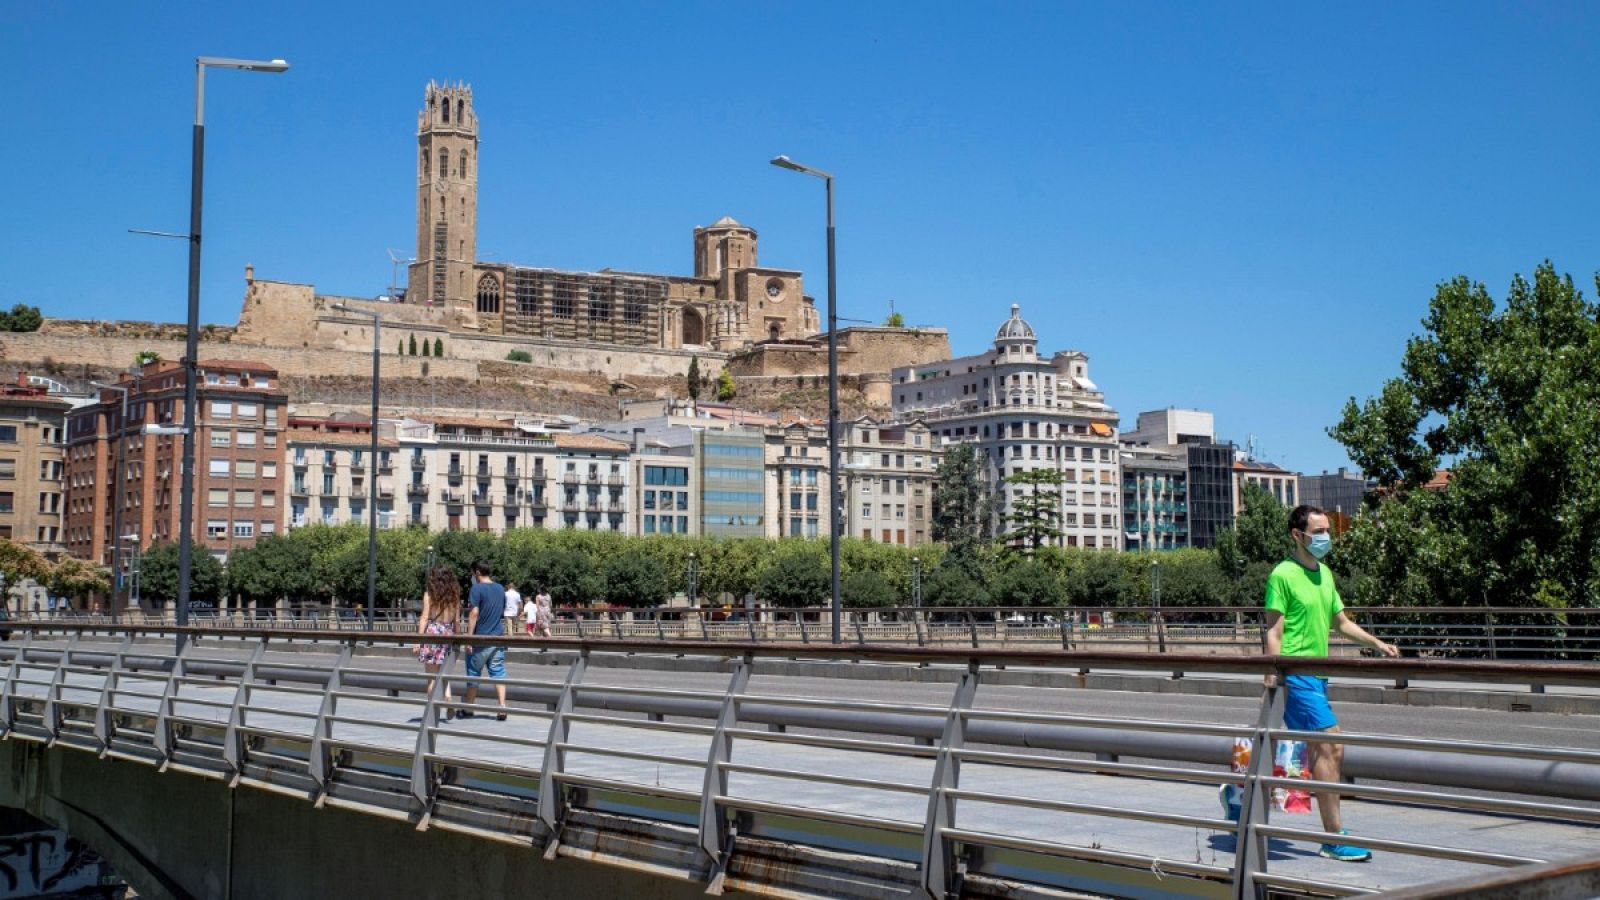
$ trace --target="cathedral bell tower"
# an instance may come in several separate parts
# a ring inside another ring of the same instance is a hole
[[[430,82],[426,88],[424,105],[418,119],[417,239],[415,261],[410,267],[406,302],[471,309],[471,274],[476,258],[476,192],[478,156],[478,124],[472,102],[471,86],[462,83],[441,85]]]

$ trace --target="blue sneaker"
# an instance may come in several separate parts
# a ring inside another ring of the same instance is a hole
[[[1224,784],[1220,788],[1218,797],[1225,815],[1229,821],[1238,823],[1241,813],[1240,803],[1232,802],[1231,798],[1233,795],[1232,786]]]
[[[1372,858],[1371,852],[1363,848],[1351,845],[1339,844],[1321,844],[1319,855],[1325,858],[1343,862],[1366,862]],[[1349,830],[1340,830],[1340,835],[1347,835]]]

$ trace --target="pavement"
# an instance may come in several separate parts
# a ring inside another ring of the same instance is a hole
[[[1344,802],[1346,825],[1358,836],[1404,840],[1548,860],[1594,852],[1600,828],[1569,823],[1351,799]],[[958,827],[1092,848],[1124,851],[1166,860],[1232,867],[1234,839],[1232,833],[962,799],[957,812]],[[1531,712],[1335,703],[1346,732],[1432,737],[1495,743],[1512,736],[1520,744],[1600,750],[1600,717]],[[961,787],[965,790],[1212,818],[1220,816],[1216,786],[1167,780],[994,766],[969,762],[961,767]],[[1024,686],[983,681],[975,707],[1183,722],[1251,725],[1260,703],[1247,697]],[[1368,864],[1344,864],[1319,858],[1314,845],[1274,839],[1269,854],[1270,872],[1371,889],[1407,886],[1484,871],[1483,866],[1382,851]],[[729,792],[750,799],[920,824],[927,811],[926,795],[872,787],[843,787],[816,780],[735,772]],[[870,783],[926,786],[932,777],[932,761],[882,753],[805,747],[749,738],[734,740],[733,761],[770,769],[849,776]],[[486,717],[448,722],[440,736],[438,752],[471,760],[493,761],[537,774],[543,750],[500,743],[500,736],[544,740],[550,720],[543,707],[515,707],[506,723]],[[952,686],[935,682],[757,674],[747,693],[946,707]],[[421,709],[420,697],[393,700],[376,693],[369,699],[339,701],[336,713],[361,723],[333,722],[333,736],[411,754]],[[576,722],[571,742],[584,748],[609,748],[687,760],[706,759],[708,736]],[[661,785],[699,793],[704,773],[700,765],[620,759],[575,749],[568,755],[567,770],[643,785]],[[590,666],[584,683],[719,692],[727,685],[726,673]],[[251,702],[280,712],[249,713],[250,724],[308,735],[317,699],[261,689]],[[180,714],[221,722],[227,711],[183,699],[233,701],[233,687],[186,687],[178,694]],[[129,679],[120,706],[153,712],[162,682]],[[509,677],[560,682],[565,668],[512,661]],[[66,690],[88,701],[97,697],[101,681],[90,675],[72,675]],[[416,672],[411,661],[381,654],[358,660],[361,667]],[[1274,824],[1319,829],[1315,815],[1274,815]],[[43,688],[23,684],[18,694],[39,696]],[[204,655],[231,655],[225,648]]]

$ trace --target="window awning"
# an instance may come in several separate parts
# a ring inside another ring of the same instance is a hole
[[[1089,425],[1093,433],[1099,436],[1106,437],[1112,436],[1113,430],[1108,424],[1099,422],[1094,422]]]

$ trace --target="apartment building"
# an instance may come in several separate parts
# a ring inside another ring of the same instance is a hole
[[[291,528],[315,524],[366,523],[372,507],[376,510],[378,527],[388,529],[405,524],[396,513],[397,504],[396,465],[399,446],[390,429],[380,424],[378,456],[372,457],[370,421],[358,425],[347,422],[309,422],[295,418],[286,437],[286,464],[288,472],[288,500],[284,524]]]
[[[1272,463],[1248,458],[1241,453],[1236,454],[1231,467],[1234,516],[1242,514],[1244,508],[1243,493],[1246,485],[1255,484],[1270,493],[1279,504],[1291,508],[1300,504],[1299,475]]]
[[[65,421],[73,401],[46,386],[30,382],[24,373],[16,382],[0,388],[0,537],[29,546],[49,558],[67,552],[63,542]]]
[[[1188,494],[1188,463],[1183,448],[1160,449],[1124,445],[1121,451],[1123,518],[1125,525],[1124,548],[1130,551],[1180,549],[1190,546]]]
[[[1118,417],[1088,373],[1088,356],[1080,351],[1063,351],[1041,357],[1036,333],[1013,304],[1010,317],[997,328],[992,350],[976,355],[892,370],[891,397],[894,416],[901,421],[923,420],[943,447],[966,441],[979,447],[1002,533],[1010,527],[1008,511],[1026,489],[1007,484],[1008,475],[1041,468],[1060,472],[1060,545],[1114,550],[1122,547],[1120,458],[1117,439]]]
[[[157,360],[119,378],[118,385],[128,389],[128,417],[122,421],[122,392],[102,389],[98,401],[78,408],[67,415],[65,536],[69,553],[109,564],[115,506],[122,505],[121,531],[140,547],[176,540],[180,526],[180,462],[184,422],[184,371],[178,362]],[[245,360],[203,360],[198,363],[194,531],[195,546],[223,561],[233,549],[253,546],[258,535],[275,531],[283,519],[283,436],[287,426],[286,399],[272,367]],[[160,426],[168,433],[147,434],[147,426]]]

